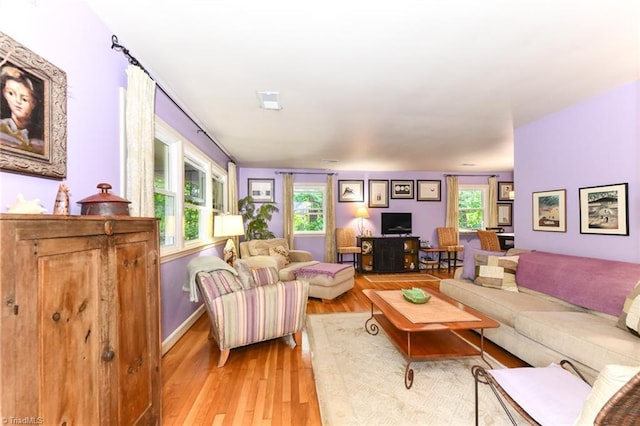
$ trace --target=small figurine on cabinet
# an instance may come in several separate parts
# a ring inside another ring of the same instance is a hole
[[[69,215],[69,190],[67,186],[60,183],[56,198],[53,211],[53,215]]]

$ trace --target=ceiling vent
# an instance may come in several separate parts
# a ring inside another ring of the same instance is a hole
[[[269,91],[260,91],[262,92],[257,92],[257,94],[263,109],[272,110],[281,110],[282,108],[279,101],[279,92]]]

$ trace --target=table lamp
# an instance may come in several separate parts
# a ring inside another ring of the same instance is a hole
[[[214,237],[231,237],[244,235],[244,227],[243,220],[241,215],[219,215],[214,217],[214,226],[213,233]],[[232,238],[229,238],[223,250],[224,259],[229,265],[233,266],[233,263],[237,257],[236,247]]]
[[[362,236],[364,235],[364,218],[368,218],[370,217],[367,210],[365,206],[362,206],[358,208],[355,217],[360,219],[359,220],[359,235]]]

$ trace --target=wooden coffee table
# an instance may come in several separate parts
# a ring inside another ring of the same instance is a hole
[[[369,334],[377,335],[379,331],[378,324],[383,328],[391,340],[408,361],[405,370],[405,385],[407,389],[412,388],[414,372],[410,365],[413,361],[466,356],[480,356],[483,361],[492,368],[491,364],[484,358],[484,328],[499,328],[499,323],[483,314],[433,290],[422,288],[426,293],[431,294],[432,299],[424,305],[414,305],[408,302],[404,304],[396,301],[389,302],[391,296],[395,299],[399,299],[396,294],[391,292],[396,292],[401,295],[401,290],[386,290],[364,289],[363,293],[371,302],[371,317],[365,322],[365,329]],[[480,336],[480,343],[479,348],[473,345],[459,335],[456,330],[479,330]],[[421,314],[431,317],[422,322],[413,322],[406,317],[411,312],[420,312],[420,308],[426,310]],[[438,322],[439,313],[435,312],[431,313],[431,309],[435,308],[439,305],[445,307],[449,311],[447,321]],[[451,320],[451,315],[455,316],[455,310],[463,311],[459,316],[465,320]],[[441,301],[446,302],[446,306],[442,305]]]

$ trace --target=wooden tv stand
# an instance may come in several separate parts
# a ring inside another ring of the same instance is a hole
[[[419,237],[409,236],[402,237],[358,237],[357,242],[362,251],[359,257],[358,266],[359,271],[365,273],[391,273],[419,271],[419,255],[420,242]]]

